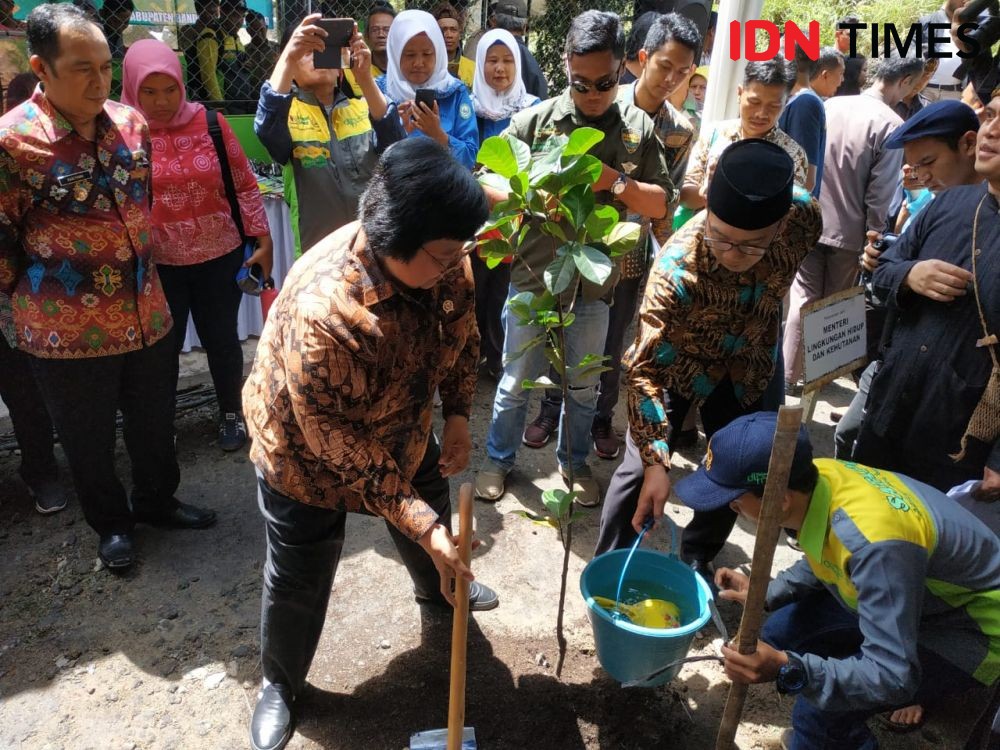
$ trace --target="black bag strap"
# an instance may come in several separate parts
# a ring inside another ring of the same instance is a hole
[[[226,195],[229,203],[232,217],[240,234],[241,238],[246,239],[243,223],[231,170],[218,117],[219,113],[215,110],[207,109],[206,116],[208,131],[213,143],[219,162]]]

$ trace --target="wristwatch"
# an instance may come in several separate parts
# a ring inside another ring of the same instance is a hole
[[[625,190],[627,182],[626,174],[619,172],[619,176],[612,184],[610,189],[612,194],[619,197]]]
[[[787,654],[789,660],[779,670],[776,680],[776,687],[779,693],[783,695],[796,695],[802,691],[806,686],[807,682],[807,675],[804,666],[799,658],[791,654]]]

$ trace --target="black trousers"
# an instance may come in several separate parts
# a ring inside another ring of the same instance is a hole
[[[475,286],[476,318],[481,337],[481,354],[485,359],[488,371],[497,373],[502,371],[502,357],[504,338],[502,315],[510,284],[510,264],[502,263],[491,271],[477,253],[472,253],[471,257]]]
[[[180,477],[175,451],[173,430],[175,354],[172,331],[159,342],[137,351],[119,355],[77,359],[47,359],[31,357],[31,366],[57,431],[72,473],[75,490],[88,523],[100,535],[130,533],[134,526],[132,511],[155,514],[171,511],[178,504],[174,496]],[[116,414],[120,409],[123,416],[123,436],[130,460],[133,484],[130,509],[124,488],[115,472]]]
[[[261,625],[261,656],[263,677],[267,682],[288,685],[296,695],[302,690],[324,626],[331,589],[343,547],[346,512],[307,505],[278,493],[258,475],[258,502],[265,521],[267,549],[263,583]],[[385,523],[412,580],[417,597],[444,602],[440,592],[440,577],[429,555],[390,523]],[[438,464],[440,449],[433,436],[412,483],[417,494],[439,514],[439,522],[450,528],[451,505],[448,480],[441,476]]]
[[[609,312],[608,330],[603,354],[609,358],[606,363],[611,369],[602,373],[600,379],[599,394],[595,419],[610,421],[620,396],[621,368],[621,361],[625,346],[625,337],[629,326],[634,319],[641,301],[646,277],[620,280],[615,289]],[[546,389],[540,412],[558,421],[562,401],[560,389]],[[558,382],[558,378],[552,370],[550,377],[554,382]]]
[[[175,353],[178,357],[182,348],[189,315],[193,318],[196,330],[207,355],[208,363],[221,413],[240,413],[243,372],[243,354],[237,327],[239,308],[243,294],[234,280],[243,261],[242,248],[238,248],[222,256],[202,263],[180,266],[158,265],[157,268],[174,321],[175,341]],[[173,370],[174,392],[177,385],[179,365],[176,355]]]
[[[4,336],[0,334],[0,397],[7,406],[21,453],[20,475],[28,484],[45,479],[53,479],[59,474],[54,455],[53,425],[31,368],[31,356],[9,346]]]
[[[605,496],[595,554],[630,546],[638,536],[630,523],[638,505],[645,469],[630,432],[626,437],[626,447],[624,459],[613,476]],[[682,533],[681,555],[686,561],[697,560],[711,561],[723,547],[738,517],[730,508],[724,507],[714,511],[702,512],[696,511],[692,520]],[[707,438],[738,417],[761,410],[760,400],[747,407],[742,407],[735,395],[731,381],[727,378],[718,385],[699,410]],[[668,391],[669,404],[668,417],[673,435],[679,432],[691,404],[690,400],[673,391]]]

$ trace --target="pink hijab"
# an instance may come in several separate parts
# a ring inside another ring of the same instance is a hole
[[[123,61],[122,103],[136,108],[146,116],[139,102],[139,89],[149,75],[158,73],[166,75],[177,81],[181,89],[181,100],[178,110],[169,122],[148,121],[151,128],[165,128],[169,129],[184,126],[206,108],[201,104],[187,101],[180,61],[174,51],[165,43],[152,39],[146,39],[135,42],[128,48]]]

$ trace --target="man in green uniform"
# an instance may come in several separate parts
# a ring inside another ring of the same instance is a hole
[[[615,102],[624,56],[624,35],[620,19],[615,14],[590,10],[575,18],[567,36],[566,54],[570,85],[563,94],[514,116],[506,134],[527,143],[534,155],[545,152],[553,135],[568,135],[580,126],[600,129],[606,136],[589,151],[603,163],[603,173],[594,186],[597,203],[615,205],[623,220],[629,213],[655,219],[665,216],[674,195],[663,150],[651,120],[640,108]],[[476,492],[482,499],[497,500],[504,494],[504,480],[512,468],[525,424],[528,398],[521,382],[543,375],[549,365],[540,346],[512,358],[536,332],[509,317],[505,323],[504,359],[508,361],[497,388],[487,446],[487,456],[476,479]],[[601,493],[587,463],[590,446],[590,428],[596,411],[598,374],[577,381],[569,391],[572,457],[566,449],[566,424],[561,425],[557,457],[564,477],[572,464],[580,504],[597,505]],[[584,280],[576,291],[574,324],[566,329],[567,361],[579,362],[585,354],[603,352],[607,333],[610,298],[620,275],[617,268],[601,287]],[[512,265],[510,296],[523,292],[543,293],[540,274],[551,258],[551,244],[539,231],[529,233]]]

